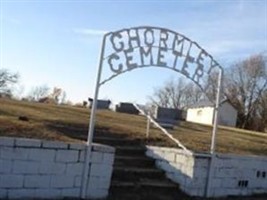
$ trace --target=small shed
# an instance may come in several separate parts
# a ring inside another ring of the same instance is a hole
[[[212,103],[208,101],[202,101],[198,103],[189,107],[187,111],[186,121],[199,123],[202,124],[212,125],[214,120],[214,113],[215,105]],[[234,127],[236,126],[237,116],[237,112],[236,108],[232,105],[228,99],[224,99],[226,100],[221,101],[219,109],[218,122],[219,125]]]
[[[102,100],[98,99],[97,102],[97,109],[109,109],[111,102],[110,100]],[[89,108],[92,108],[94,99],[90,98],[88,99],[89,101]]]

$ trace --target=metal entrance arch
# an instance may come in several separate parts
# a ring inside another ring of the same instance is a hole
[[[95,124],[95,114],[97,106],[97,102],[99,91],[101,86],[112,79],[121,74],[138,68],[149,67],[154,66],[174,70],[172,71],[178,72],[194,82],[206,95],[212,85],[204,84],[211,78],[213,73],[217,73],[218,77],[216,101],[209,99],[215,103],[214,118],[210,152],[212,156],[215,152],[215,146],[218,118],[218,110],[220,101],[220,97],[223,73],[223,69],[213,58],[210,54],[209,54],[195,42],[183,35],[171,30],[165,28],[146,26],[139,26],[141,27],[136,27],[124,29],[118,31],[106,33],[103,38],[94,96],[93,106],[92,107],[87,142],[88,147],[85,165],[85,173],[89,163],[89,156],[91,151],[91,147]],[[84,189],[82,191],[82,197],[85,197],[85,191],[86,183],[83,182]]]

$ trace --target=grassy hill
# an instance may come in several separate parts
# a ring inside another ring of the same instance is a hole
[[[90,109],[67,106],[27,102],[4,99],[0,99],[0,136],[9,136],[35,138],[51,140],[72,141],[86,141]],[[146,119],[142,116],[132,115],[101,110],[97,112],[96,132],[103,134],[112,134],[119,137],[125,137],[137,139],[146,144],[165,146],[176,146],[173,142],[164,135],[157,128],[151,128],[150,136],[149,140],[145,138],[146,128]],[[267,155],[267,135],[265,134],[246,131],[224,127],[220,127],[218,132],[217,141],[217,151],[227,153],[261,155]],[[206,152],[210,150],[211,127],[187,122],[182,122],[170,132],[188,148],[197,152]],[[18,120],[18,116],[27,116],[30,121],[24,121]]]

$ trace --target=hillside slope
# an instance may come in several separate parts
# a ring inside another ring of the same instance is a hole
[[[90,111],[86,108],[82,108],[67,106],[27,102],[4,99],[0,99],[0,136],[11,136],[33,138],[52,140],[71,141],[85,141],[87,136],[89,117]],[[134,138],[139,140],[145,144],[176,147],[177,146],[157,129],[152,127],[150,133],[150,139],[145,139],[146,127],[146,119],[142,116],[132,115],[101,110],[97,112],[96,133],[117,135],[118,137],[129,138]],[[265,134],[250,132],[239,129],[230,129],[222,127],[218,130],[217,141],[217,151],[225,153],[260,155],[267,155],[267,135]],[[170,132],[188,148],[196,152],[208,152],[210,147],[211,133],[212,127],[186,122],[182,122]],[[18,120],[18,116],[27,116],[30,121],[24,121]]]

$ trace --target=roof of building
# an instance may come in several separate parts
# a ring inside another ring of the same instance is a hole
[[[195,104],[188,106],[188,108],[193,108],[208,107],[214,107],[215,105],[215,103],[213,103],[207,100],[204,100],[200,101]],[[221,99],[220,105],[226,102],[228,102],[232,105],[228,99],[223,99],[222,101]]]

